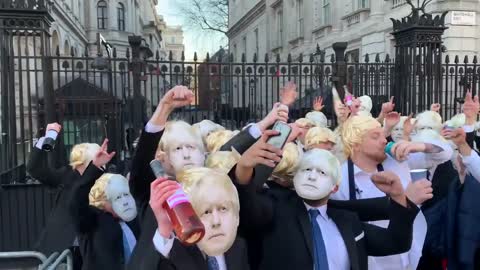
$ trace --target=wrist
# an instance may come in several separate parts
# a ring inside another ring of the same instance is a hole
[[[463,142],[457,145],[459,153],[463,156],[470,156],[472,150],[470,146],[465,142]]]
[[[269,126],[266,122],[264,118],[263,120],[262,120],[259,122],[257,124],[259,128],[262,133],[267,130],[268,126]]]
[[[405,207],[407,207],[408,203],[407,205],[407,198],[405,194],[404,193],[400,195],[391,196],[390,198],[397,203]]]
[[[247,185],[250,181],[253,175],[253,168],[246,166],[241,165],[243,164],[238,163],[236,167],[235,173],[235,177],[238,184],[243,185]]]
[[[157,230],[158,230],[159,234],[164,238],[167,239],[171,239],[172,237],[172,230],[168,230],[166,227],[168,226],[159,226]]]
[[[158,106],[149,122],[153,123],[152,124],[160,126],[164,126],[168,120],[169,115],[173,112],[173,108],[161,101]]]

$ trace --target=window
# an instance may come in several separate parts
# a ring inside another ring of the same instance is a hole
[[[369,7],[369,1],[367,0],[358,0],[358,9],[367,8]]]
[[[257,55],[258,58],[259,56],[259,38],[258,27],[257,30],[256,28],[254,32],[255,36],[255,52]]]
[[[276,47],[281,47],[281,46],[283,42],[283,35],[284,37],[283,31],[284,33],[283,26],[283,11],[281,10],[280,9],[277,13],[277,34]]]
[[[322,6],[322,21],[321,19],[322,25],[326,25],[331,23],[330,18],[330,0],[321,0],[323,1]]]
[[[118,25],[118,30],[123,31],[125,31],[125,9],[123,4],[121,3],[119,3],[117,7],[117,11]]]
[[[304,21],[303,12],[304,14],[303,5],[303,0],[298,0],[297,5],[297,19],[298,17],[297,26],[297,37],[303,37],[304,33]]]
[[[353,8],[354,11],[358,10],[358,9],[369,8],[369,0],[352,0],[352,4]]]
[[[103,1],[99,1],[97,5],[97,25],[98,29],[106,29],[107,27],[108,15],[107,4],[106,2],[102,0]]]

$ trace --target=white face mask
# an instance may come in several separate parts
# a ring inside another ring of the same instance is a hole
[[[220,187],[206,188],[204,187],[197,191],[200,193],[209,194],[203,200],[198,208],[200,218],[205,227],[205,235],[197,244],[200,250],[209,256],[218,256],[223,254],[230,249],[234,242],[237,234],[237,230],[239,223],[239,214],[233,208],[230,198],[230,194]]]
[[[400,141],[403,137],[403,128],[401,127],[394,127],[391,133],[391,136],[394,142],[396,142]]]
[[[318,200],[326,198],[335,189],[336,185],[335,181],[329,176],[324,173],[321,169],[311,165],[307,165],[303,167],[300,167],[295,176],[293,180],[295,189],[297,193],[301,198],[309,200]]]
[[[205,154],[196,146],[190,143],[186,143],[170,148],[168,156],[170,163],[173,168],[175,172],[195,167],[199,167],[204,166],[205,160]]]
[[[132,196],[129,189],[128,182],[123,176],[119,175],[113,175],[106,186],[105,193],[112,207],[113,212],[120,218],[124,221],[128,222],[133,220],[137,215],[137,210],[136,206],[135,201]]]

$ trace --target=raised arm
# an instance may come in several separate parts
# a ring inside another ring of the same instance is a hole
[[[112,159],[116,152],[107,153],[108,144],[108,140],[106,139],[92,161],[88,166],[80,180],[74,183],[72,187],[72,195],[68,204],[71,216],[78,233],[86,233],[94,229],[97,224],[96,213],[89,204],[89,194],[91,189],[95,182],[104,172],[101,168],[107,164]]]
[[[154,113],[142,132],[136,151],[133,158],[129,184],[131,192],[140,207],[145,207],[149,201],[150,195],[150,184],[156,179],[149,166],[150,161],[154,159],[158,146],[166,124],[170,115],[175,109],[189,105],[192,101],[194,96],[192,91],[184,86],[176,86],[168,91],[160,101]]]
[[[27,172],[34,178],[38,180],[43,184],[49,186],[47,187],[56,188],[64,183],[65,180],[71,180],[69,179],[65,179],[65,175],[68,171],[73,169],[71,167],[67,166],[59,168],[55,168],[48,163],[49,156],[55,153],[50,153],[43,150],[42,149],[43,142],[45,137],[41,137],[35,145],[32,150],[29,156],[29,159],[27,163]],[[61,126],[57,123],[48,124],[46,130],[54,129],[60,132]],[[55,149],[60,149],[57,147],[53,150],[56,151]]]

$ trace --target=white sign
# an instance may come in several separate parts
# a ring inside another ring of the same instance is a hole
[[[454,25],[476,25],[476,12],[460,11],[451,11],[451,24]]]

